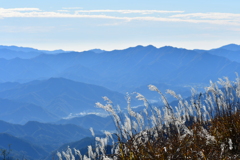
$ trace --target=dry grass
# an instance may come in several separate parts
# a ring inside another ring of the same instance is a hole
[[[238,77],[235,82],[230,82],[226,77],[225,80],[220,79],[218,83],[211,83],[204,94],[193,92],[192,97],[190,101],[184,100],[172,91],[166,91],[179,100],[178,106],[171,106],[166,99],[164,95],[155,86],[149,85],[150,89],[159,93],[165,105],[162,109],[157,107],[151,106],[146,99],[142,95],[137,93],[137,98],[143,101],[146,108],[141,112],[135,112],[131,109],[130,96],[128,100],[128,113],[124,114],[120,110],[113,107],[112,103],[108,98],[104,97],[107,102],[105,106],[97,102],[97,106],[106,110],[112,115],[116,125],[116,133],[118,140],[113,144],[112,154],[106,154],[104,148],[106,144],[105,140],[97,139],[97,150],[100,152],[89,152],[88,156],[80,157],[84,159],[108,159],[131,160],[174,160],[189,159],[198,160],[240,159],[240,105],[239,101],[240,95],[240,82]],[[111,134],[107,133],[108,137],[111,137]],[[68,160],[72,160],[70,156]]]

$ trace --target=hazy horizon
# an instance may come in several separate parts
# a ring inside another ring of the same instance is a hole
[[[240,34],[239,28],[240,24],[239,1],[231,0],[227,2],[221,1],[191,1],[187,0],[179,1],[175,0],[167,1],[161,1],[153,0],[148,2],[144,1],[128,1],[124,0],[118,3],[106,0],[100,2],[92,1],[82,1],[72,0],[67,2],[54,0],[48,1],[24,0],[20,2],[14,1],[6,1],[0,0],[1,4],[0,9],[0,23],[1,21],[0,32],[1,38],[0,45],[12,45],[28,47],[47,50],[54,50],[58,49],[80,51],[98,48],[105,50],[122,49],[139,45],[147,46],[152,44],[158,48],[164,46],[170,46],[191,49],[209,49],[216,48],[231,43],[240,44],[239,38]]]
[[[23,46],[13,45],[15,44],[11,45],[4,45],[0,44],[0,46],[6,46],[10,47],[13,46],[26,48],[30,48],[46,51],[58,51],[56,50],[71,51],[82,52],[84,51],[93,50],[97,49],[106,51],[123,50],[129,48],[133,48],[139,46],[147,47],[148,46],[153,46],[157,48],[161,48],[166,46],[170,46],[176,48],[180,48],[190,50],[198,49],[207,50],[215,49],[219,48],[223,46],[229,45],[231,44],[240,45],[240,44],[233,43],[230,43],[222,45],[216,47],[210,48],[202,48],[204,47],[196,48],[187,48],[179,46],[180,47],[168,45],[164,45],[159,47],[151,44],[147,45],[141,45],[129,46],[121,48],[108,49],[98,48],[92,48],[80,50],[65,50],[62,48],[51,49],[41,48],[37,48],[29,46]]]

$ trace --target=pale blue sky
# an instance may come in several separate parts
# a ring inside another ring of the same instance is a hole
[[[53,50],[55,49],[74,50],[79,51],[97,48],[108,50],[117,49],[121,49],[138,45],[153,45],[157,47],[161,47],[167,45],[191,49],[195,48],[206,49],[215,48],[226,44],[233,43],[240,44],[240,1],[236,0],[167,0],[120,0],[67,0],[7,0],[0,0],[0,45],[13,45],[30,47]]]

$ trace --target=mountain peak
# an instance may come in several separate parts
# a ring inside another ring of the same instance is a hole
[[[171,46],[164,46],[157,49],[168,51],[171,50],[187,50],[184,48],[179,48]]]
[[[105,50],[99,49],[92,49],[88,51],[91,51],[98,54],[101,53],[105,52]]]
[[[152,48],[156,49],[156,47],[152,45],[149,45],[144,48]]]
[[[156,47],[152,45],[145,46],[141,45],[138,45],[134,47],[130,47],[126,49],[156,49]]]
[[[159,48],[167,48],[165,49],[170,48],[174,48],[176,47],[168,46],[164,46]]]
[[[240,45],[234,44],[230,44],[226,45],[219,48],[224,49],[232,51],[240,51]]]

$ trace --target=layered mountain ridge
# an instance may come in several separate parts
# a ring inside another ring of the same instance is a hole
[[[199,53],[198,51],[175,48],[169,46],[158,48],[151,46],[137,46],[122,50],[107,51],[100,53],[96,53],[91,51],[77,52],[71,52],[55,54],[42,54],[30,59],[1,59],[0,81],[5,82],[9,81],[16,82],[25,82],[37,79],[47,79],[53,77],[63,77],[77,81],[90,83],[107,87],[108,88],[122,92],[125,92],[129,89],[150,83],[167,82],[173,84],[206,83],[211,79],[215,80],[219,77],[226,76],[233,77],[235,72],[239,72],[239,64],[231,60],[236,58],[232,58],[216,53],[216,50],[212,50]],[[219,48],[223,53],[224,52],[225,48]],[[232,51],[228,50],[228,52],[240,52],[238,51]],[[189,79],[188,75],[193,75]],[[234,71],[230,72],[233,67]]]
[[[208,50],[190,50],[168,46],[157,48],[151,45],[131,47],[123,50],[106,51],[97,49],[81,52],[67,52],[62,50],[50,51],[38,50],[31,48],[11,46],[0,46],[0,107],[1,111],[0,116],[0,141],[6,138],[9,142],[21,144],[27,147],[28,151],[21,151],[17,148],[13,148],[15,155],[20,155],[24,152],[31,159],[44,159],[52,151],[56,151],[57,147],[64,148],[69,144],[75,145],[81,147],[85,144],[91,144],[94,139],[90,138],[81,139],[91,135],[90,131],[84,128],[94,127],[98,130],[114,130],[114,125],[111,120],[111,117],[99,117],[88,113],[99,113],[103,110],[95,107],[96,102],[106,103],[101,97],[106,96],[113,101],[113,105],[119,105],[124,110],[127,105],[125,96],[127,92],[139,92],[148,98],[150,102],[160,102],[158,94],[151,91],[147,92],[147,85],[154,84],[164,93],[166,89],[173,89],[177,94],[181,93],[184,98],[190,96],[190,87],[199,87],[201,90],[210,80],[215,81],[227,75],[231,80],[236,78],[235,72],[240,73],[240,46],[235,44],[230,44],[219,48]],[[35,158],[30,154],[31,150],[39,150]],[[8,144],[6,140],[0,148],[6,148]],[[97,135],[102,133],[96,130]],[[131,97],[137,95],[130,93]],[[64,117],[68,117],[68,119],[60,119]]]

